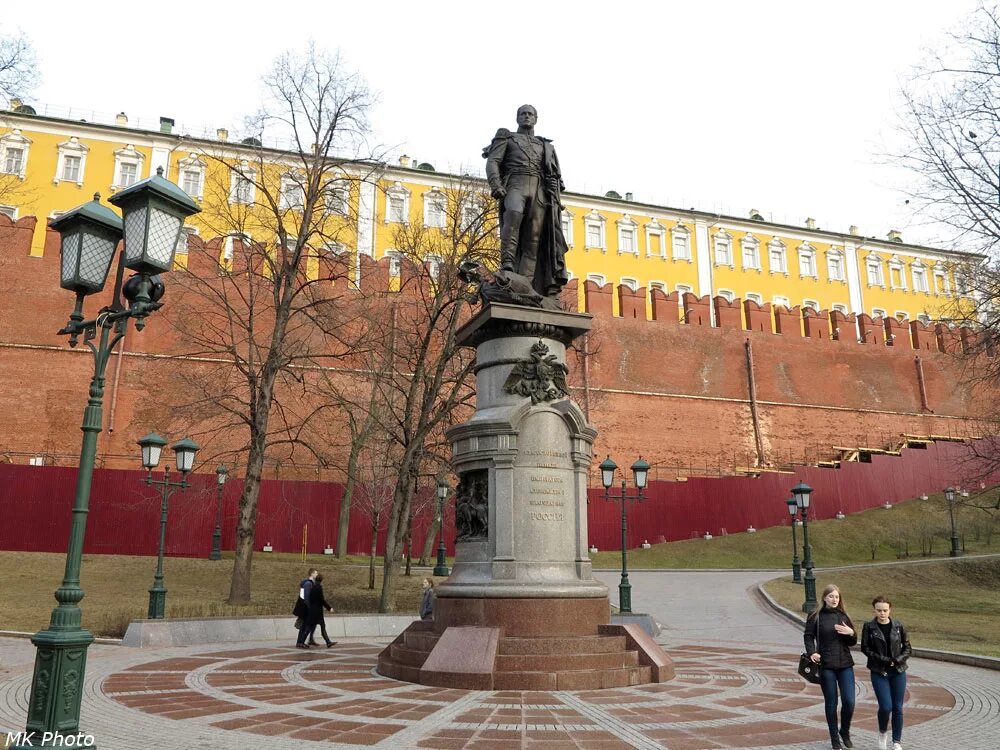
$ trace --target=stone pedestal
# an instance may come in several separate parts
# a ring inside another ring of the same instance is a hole
[[[607,587],[593,578],[587,540],[587,481],[596,431],[569,396],[566,380],[566,346],[590,328],[591,316],[492,303],[461,329],[458,343],[476,348],[476,411],[468,421],[449,430],[453,470],[460,480],[456,495],[456,554],[451,576],[438,586],[433,623],[416,623],[379,656],[380,674],[432,685],[486,689],[576,689],[623,686],[667,679],[673,674],[668,657],[638,626],[611,626]]]

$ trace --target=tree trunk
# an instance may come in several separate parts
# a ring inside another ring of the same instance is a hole
[[[387,533],[383,572],[383,584],[380,598],[379,613],[395,612],[395,582],[399,556],[405,536],[405,518],[409,512],[410,497],[409,492],[409,482],[404,478],[409,475],[408,467],[401,467],[399,474],[404,479],[396,484],[390,516]]]
[[[377,549],[378,516],[376,515],[373,520],[371,531],[371,536],[368,589],[373,591],[375,587],[375,560]]]
[[[412,511],[408,516],[407,520],[406,541],[406,559],[404,575],[408,577],[412,576],[412,554],[413,550],[412,527]]]
[[[435,519],[429,527],[424,540],[421,556],[418,562],[419,566],[428,566],[435,553],[435,545],[440,527],[439,519],[435,516]]]
[[[354,489],[356,482],[355,478],[360,447],[355,445],[356,441],[352,441],[347,468],[347,476],[339,513],[335,555],[339,559],[343,559],[347,553],[347,548],[351,507]]]
[[[236,535],[235,556],[230,592],[226,603],[231,605],[248,604],[251,599],[251,573],[262,468],[264,459],[263,437],[252,441],[248,455],[248,462],[245,480],[239,503],[239,515]]]

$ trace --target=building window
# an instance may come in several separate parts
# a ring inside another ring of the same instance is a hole
[[[303,177],[296,173],[287,173],[281,177],[279,201],[279,210],[294,210],[301,211],[304,206],[304,198]]]
[[[780,295],[772,297],[772,305],[776,306],[779,305],[784,306],[789,309],[790,307],[789,299],[785,296],[781,296]]]
[[[816,250],[810,245],[806,243],[799,246],[798,250],[799,266],[799,273],[801,277],[817,277]]]
[[[741,243],[743,268],[747,270],[760,270],[759,240],[753,234],[747,234],[742,238]]]
[[[872,308],[872,319],[883,319],[887,317],[887,313],[884,309],[876,308]]]
[[[136,150],[132,144],[127,144],[124,149],[119,149],[114,152],[115,160],[115,181],[112,190],[128,187],[141,178],[142,167],[145,157],[142,153]]]
[[[763,305],[763,298],[761,294],[749,292],[745,294],[745,299],[753,302],[759,305]]]
[[[645,225],[646,253],[647,257],[665,257],[665,227],[655,218]]]
[[[715,264],[719,265],[733,266],[732,250],[732,238],[724,229],[714,234]]]
[[[465,231],[471,229],[479,230],[481,222],[482,208],[478,201],[468,198],[463,202],[460,213],[460,230]]]
[[[931,324],[931,318],[925,311],[917,315],[917,320],[927,325]]]
[[[897,256],[893,255],[888,262],[890,286],[891,289],[907,289],[906,280],[903,263]]]
[[[775,239],[768,243],[769,265],[770,273],[780,273],[787,274],[787,263],[786,246],[781,240]]]
[[[648,284],[648,288],[650,293],[654,290],[658,290],[664,294],[667,294],[667,286],[665,282],[659,281],[650,281]]]
[[[0,137],[0,167],[4,174],[13,175],[21,179],[25,178],[29,151],[32,141],[23,135],[19,129],[15,129]]]
[[[866,260],[867,282],[869,286],[884,286],[884,281],[882,264],[881,259],[877,256],[868,256]]]
[[[584,218],[585,226],[585,248],[605,250],[605,217],[593,210]]]
[[[908,311],[897,310],[894,314],[895,319],[901,322],[909,319]]]
[[[638,224],[632,220],[628,213],[624,217],[616,222],[618,237],[618,253],[638,255],[638,251],[637,234]]]
[[[334,180],[326,184],[323,193],[326,210],[330,213],[345,216],[347,215],[348,211],[349,183],[345,180]]]
[[[672,252],[672,256],[674,260],[680,260],[691,261],[690,236],[690,230],[681,225],[678,225],[671,230]]]
[[[17,207],[9,205],[0,205],[0,214],[5,215],[14,222],[17,218]]]
[[[563,234],[567,244],[567,246],[572,247],[574,243],[573,236],[573,225],[574,215],[569,211],[564,209],[561,213],[561,221]]]
[[[74,136],[66,141],[57,145],[58,154],[56,175],[54,182],[64,181],[69,182],[75,182],[78,186],[82,186],[85,173],[86,159],[89,147],[79,142],[79,137]]]
[[[179,182],[180,186],[189,196],[202,201],[204,192],[204,177],[207,163],[195,154],[190,154],[178,161]]]
[[[733,291],[726,289],[720,289],[717,295],[728,301],[726,302],[732,303],[735,299],[735,294]]]
[[[620,285],[626,287],[634,292],[638,290],[639,286],[637,279],[629,277],[621,277],[620,281]]]
[[[803,302],[803,308],[808,308],[816,312],[820,312],[820,306],[818,301],[809,299],[805,299]]]
[[[921,293],[925,293],[929,292],[929,288],[926,268],[923,263],[916,261],[911,268],[913,279],[913,291]]]
[[[606,282],[606,277],[601,274],[587,274],[586,281],[592,282],[596,284],[600,287],[604,286]]]
[[[940,295],[942,294],[947,295],[951,295],[951,287],[947,270],[943,265],[937,264],[934,268],[933,272],[935,288],[935,293]]]
[[[424,193],[423,199],[424,203],[424,225],[428,227],[437,228],[445,228],[445,213],[446,200],[445,196],[439,189],[433,188]]]
[[[436,280],[439,278],[441,267],[443,263],[442,257],[437,255],[428,255],[426,258],[427,267],[430,278]]]
[[[386,223],[408,223],[409,219],[409,207],[410,191],[397,181],[390,187],[386,190]]]
[[[832,249],[827,252],[827,260],[828,276],[831,281],[845,281],[844,262],[844,258],[843,254],[840,250]]]
[[[191,236],[197,236],[198,232],[197,228],[186,224],[179,235],[176,250],[176,254],[184,255],[188,254],[188,241]]]
[[[389,277],[392,279],[397,279],[401,276],[402,255],[399,251],[390,249],[385,251],[385,257],[389,257]]]
[[[237,204],[248,205],[253,203],[255,199],[255,181],[256,173],[254,169],[250,168],[248,163],[245,161],[239,165],[232,168],[231,175],[230,196],[229,200],[231,204]]]
[[[223,259],[226,264],[231,264],[234,257],[234,247],[236,242],[239,242],[244,250],[251,244],[251,239],[250,235],[236,232],[237,233],[230,233],[226,238],[223,245]]]
[[[831,306],[831,310],[834,311],[839,312],[846,316],[848,313],[848,306],[842,303],[835,303]]]

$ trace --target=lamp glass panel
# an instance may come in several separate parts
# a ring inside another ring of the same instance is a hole
[[[147,244],[147,256],[150,261],[169,270],[175,253],[179,234],[183,223],[181,218],[170,214],[158,208],[150,208],[149,233]]]
[[[220,486],[225,484],[227,477],[227,472],[223,471],[221,472],[217,472],[217,482]]]
[[[648,475],[648,469],[634,469],[633,470],[635,484],[637,488],[642,489],[646,487]]]
[[[79,273],[81,282],[94,289],[100,289],[104,285],[115,249],[115,243],[106,238],[84,232],[82,238],[80,268]]]
[[[151,469],[158,467],[161,455],[162,446],[155,444],[145,444],[141,446],[142,458],[142,464],[144,468]]]
[[[175,451],[176,464],[178,471],[186,473],[192,469],[195,455],[195,451],[188,449],[181,449]]]
[[[76,270],[78,265],[79,255],[79,233],[74,232],[69,234],[62,235],[61,242],[61,278],[62,286],[73,285],[76,280]]]
[[[141,260],[144,254],[146,238],[146,207],[142,206],[126,212],[123,220],[124,228],[126,263],[130,265]]]
[[[614,478],[614,469],[602,469],[602,483],[605,488],[609,488],[613,484]]]
[[[798,507],[797,501],[793,498],[786,501],[789,514],[794,517],[796,514]]]

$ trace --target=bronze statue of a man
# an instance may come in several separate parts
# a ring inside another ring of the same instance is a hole
[[[551,141],[533,134],[538,114],[532,105],[523,105],[517,111],[518,130],[513,133],[501,127],[483,153],[486,160],[486,173],[492,196],[499,201],[501,221],[501,261],[498,277],[517,274],[526,279],[540,298],[541,306],[558,308],[558,294],[568,280],[565,263],[566,243],[562,230],[560,193],[564,188],[557,158]]]

